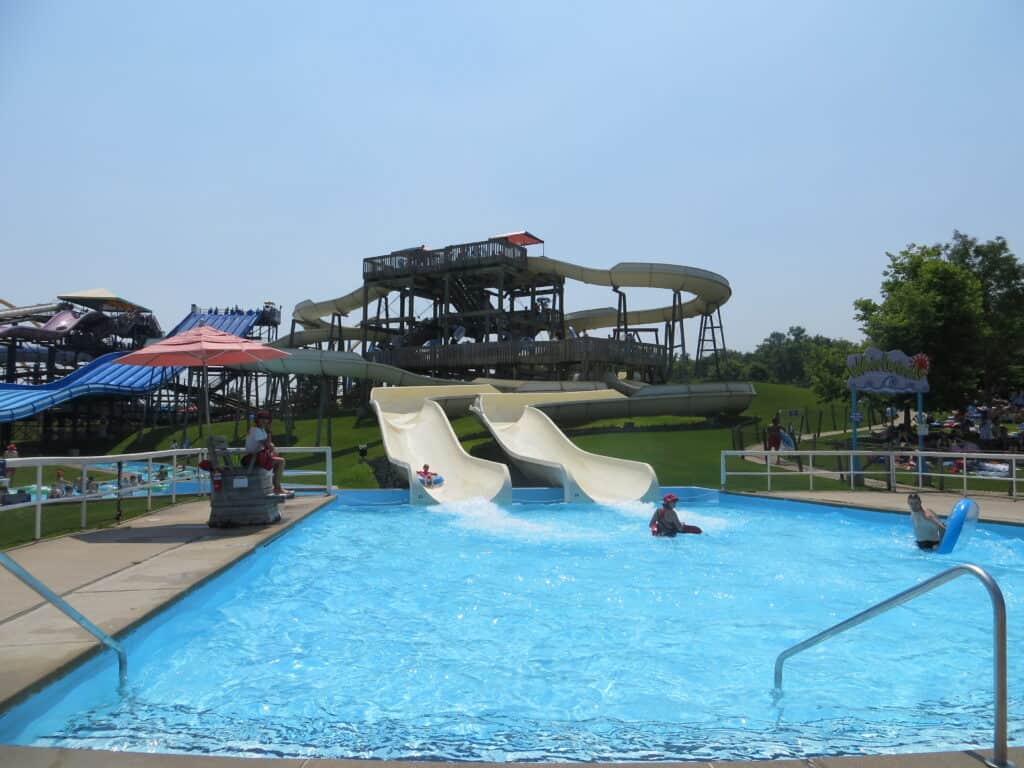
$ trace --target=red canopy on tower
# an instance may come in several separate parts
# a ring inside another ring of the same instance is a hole
[[[527,231],[521,231],[519,232],[509,233],[491,237],[490,240],[506,240],[514,245],[525,246],[544,244],[543,240],[533,235]]]

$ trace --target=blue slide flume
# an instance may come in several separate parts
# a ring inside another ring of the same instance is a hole
[[[83,396],[108,395],[121,396],[142,395],[159,387],[179,374],[182,368],[153,367],[116,364],[115,360],[127,353],[115,352],[102,356],[58,381],[42,385],[0,384],[0,423],[24,419],[64,402]],[[210,327],[244,337],[257,322],[261,312],[249,310],[233,314],[193,312],[183,319],[168,336],[172,336],[198,326],[201,321]]]

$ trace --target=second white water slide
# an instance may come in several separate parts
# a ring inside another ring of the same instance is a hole
[[[386,453],[390,462],[408,478],[410,504],[423,505],[459,501],[472,498],[482,498],[499,503],[511,503],[511,481],[507,466],[468,455],[461,445],[441,404],[465,412],[468,399],[482,392],[496,392],[487,384],[443,387],[376,387],[371,392],[371,404],[377,414]],[[444,481],[436,487],[427,487],[421,483],[417,473],[425,463]]]
[[[655,502],[659,497],[660,491],[657,476],[649,464],[590,453],[579,448],[555,425],[547,415],[531,405],[588,395],[600,399],[622,397],[616,392],[607,392],[555,394],[551,393],[523,395],[511,394],[480,394],[472,408],[507,454],[530,480],[562,488],[565,502],[585,502],[610,503],[626,501]]]

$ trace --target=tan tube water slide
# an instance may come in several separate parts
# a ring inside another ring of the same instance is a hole
[[[442,387],[376,387],[371,392],[371,404],[377,414],[388,459],[408,478],[410,503],[420,505],[459,501],[471,498],[483,498],[499,503],[511,503],[511,479],[506,465],[470,456],[462,447],[452,428],[443,405],[445,400],[453,411],[464,410],[473,396],[498,391],[487,385],[469,385]],[[425,464],[444,478],[441,486],[429,487],[422,485],[416,472]]]
[[[543,485],[562,487],[564,502],[586,502],[609,503],[634,500],[653,502],[659,498],[659,483],[653,468],[645,463],[609,457],[584,451],[574,444],[537,405],[583,400],[594,404],[614,400],[626,400],[622,394],[609,390],[588,392],[519,394],[480,394],[471,408],[485,425],[505,452],[528,478]]]
[[[725,277],[709,271],[680,265],[642,262],[623,262],[609,269],[591,268],[545,257],[529,257],[526,268],[535,273],[553,274],[588,284],[612,287],[650,287],[691,293],[695,298],[682,304],[679,315],[684,319],[716,311],[731,298],[731,288]],[[306,330],[279,339],[274,346],[291,347],[328,340],[330,330],[330,316],[335,313],[346,314],[362,307],[364,289],[360,288],[335,299],[318,302],[307,300],[297,303],[292,315]],[[566,322],[579,332],[615,326],[618,320],[617,308],[605,307],[566,314]],[[672,305],[659,308],[627,312],[627,322],[631,325],[672,320]],[[346,327],[340,330],[343,339],[361,339],[361,329]],[[371,301],[386,296],[387,288],[373,287],[367,291],[367,300]]]

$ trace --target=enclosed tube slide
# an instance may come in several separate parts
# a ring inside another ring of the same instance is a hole
[[[607,390],[586,393],[510,394],[482,394],[477,397],[472,409],[516,465],[533,481],[562,488],[564,501],[608,503],[627,501],[655,502],[659,496],[659,482],[653,469],[649,464],[605,456],[584,451],[575,445],[536,404],[573,399],[601,402],[626,399],[619,393]]]
[[[481,498],[498,503],[511,503],[511,481],[506,465],[474,457],[465,452],[453,430],[443,407],[435,398],[450,396],[464,400],[470,395],[495,392],[494,388],[486,385],[469,385],[460,387],[376,387],[371,392],[370,402],[378,417],[384,445],[389,461],[408,478],[410,504],[425,505]],[[416,474],[425,463],[444,477],[443,485],[436,487],[425,487]]]
[[[584,283],[618,288],[627,287],[650,287],[691,293],[695,298],[680,305],[678,317],[688,318],[715,312],[731,298],[731,288],[726,278],[711,271],[673,264],[638,262],[623,262],[609,269],[591,268],[545,257],[528,257],[527,268],[537,274],[554,274]],[[275,346],[288,347],[325,341],[330,333],[330,314],[346,314],[363,306],[363,287],[335,299],[317,302],[305,300],[295,306],[292,317],[307,330],[280,339]],[[566,323],[578,331],[591,330],[616,326],[619,314],[615,308],[607,307],[566,314]],[[673,309],[671,305],[660,308],[628,312],[626,320],[631,325],[673,320]],[[387,288],[374,286],[367,289],[366,298],[369,302],[386,295]],[[360,329],[344,328],[335,331],[343,338],[362,338]]]
[[[289,356],[272,360],[234,365],[229,367],[245,370],[271,373],[313,376],[344,377],[370,380],[403,387],[437,385],[458,386],[459,382],[435,378],[414,373],[389,365],[367,361],[358,353],[309,349],[287,349]]]
[[[618,288],[627,287],[651,287],[694,294],[695,298],[680,305],[680,317],[687,318],[707,314],[720,308],[731,296],[731,288],[726,278],[713,272],[696,268],[670,264],[638,262],[623,262],[609,269],[590,268],[544,257],[532,257],[527,260],[528,269],[536,273],[555,274],[584,283]],[[566,314],[566,323],[581,331],[616,326],[618,319],[618,309],[607,307]],[[626,320],[629,325],[673,320],[673,309],[671,305],[661,308],[628,312]]]

